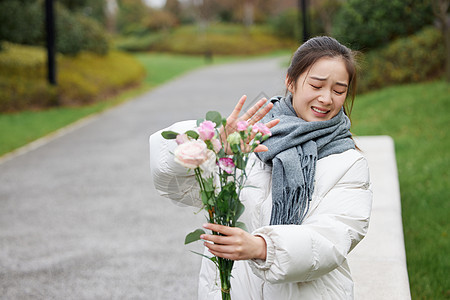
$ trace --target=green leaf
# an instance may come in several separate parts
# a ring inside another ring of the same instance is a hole
[[[216,124],[216,128],[217,127],[221,126],[222,120],[222,118],[219,112],[215,111],[208,111],[206,115],[206,120],[208,120],[213,122]]]
[[[211,177],[207,179],[204,182],[205,191],[208,192],[212,192],[214,191],[214,187],[213,178]]]
[[[238,207],[236,211],[236,220],[239,219],[239,218],[243,213],[245,210],[245,206],[240,202],[239,201]]]
[[[202,117],[201,119],[197,119],[196,124],[197,127],[201,126],[200,125],[204,120]]]
[[[205,191],[201,191],[201,195],[202,203],[205,205],[209,204],[208,203],[208,195]]]
[[[216,204],[217,212],[225,212],[227,211],[229,207],[228,205],[228,201],[224,201],[228,198],[229,198],[229,193],[226,191],[222,191],[219,195],[218,200],[217,198]]]
[[[185,239],[185,245],[195,241],[200,240],[200,235],[205,234],[205,231],[201,229],[198,229],[188,234]]]
[[[238,155],[236,155],[235,163],[237,168],[243,170],[244,170],[246,166],[245,162],[242,156]]]
[[[191,250],[192,253],[199,255],[210,260],[218,267],[219,267],[217,260],[217,257],[213,256],[214,257],[209,257],[201,253],[194,251]]]
[[[175,139],[179,133],[172,131],[164,131],[160,134],[164,137],[162,138],[169,139]]]
[[[235,227],[241,228],[243,230],[248,232],[247,228],[245,224],[245,223],[238,221],[237,223],[236,221]]]
[[[239,151],[239,146],[236,144],[231,144],[230,147],[233,153],[238,153]]]
[[[226,154],[224,148],[221,148],[218,154],[219,158],[227,157],[226,156]]]
[[[196,131],[192,130],[190,130],[186,132],[186,135],[194,139],[198,139],[199,135]]]

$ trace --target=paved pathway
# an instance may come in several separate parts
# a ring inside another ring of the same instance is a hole
[[[0,299],[195,299],[200,258],[187,250],[200,250],[198,245],[184,247],[183,242],[186,233],[200,225],[205,220],[201,214],[195,215],[192,209],[179,207],[157,196],[150,180],[148,162],[148,138],[150,134],[179,120],[201,118],[207,110],[216,109],[227,115],[242,94],[247,94],[250,101],[258,99],[262,95],[283,94],[283,59],[273,58],[205,68],[181,77],[127,103],[91,119],[70,132],[19,156],[0,159]]]

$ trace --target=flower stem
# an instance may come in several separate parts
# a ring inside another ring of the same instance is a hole
[[[234,261],[228,259],[220,258],[219,256],[218,261],[219,269],[221,284],[221,288],[222,300],[231,300],[230,290],[231,288],[231,283],[230,283],[232,267],[233,267]]]

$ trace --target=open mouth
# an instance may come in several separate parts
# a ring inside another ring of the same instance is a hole
[[[328,110],[322,110],[316,107],[311,107],[313,111],[319,114],[326,114],[330,111]]]

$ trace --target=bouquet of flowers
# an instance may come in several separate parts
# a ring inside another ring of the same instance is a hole
[[[166,139],[175,139],[178,145],[174,152],[175,161],[194,172],[195,176],[200,188],[200,196],[209,222],[230,227],[239,227],[245,230],[245,224],[238,221],[245,208],[240,199],[240,193],[245,186],[247,175],[246,168],[249,156],[259,144],[271,135],[270,131],[263,123],[258,123],[252,126],[246,121],[237,122],[237,128],[228,128],[226,119],[222,118],[219,112],[211,111],[206,114],[206,119],[197,120],[197,130],[190,130],[184,133],[169,131],[162,132],[162,136]],[[231,287],[230,282],[231,273],[234,261],[216,256],[210,257],[205,256],[215,264],[219,271],[221,283],[222,299],[231,299],[230,294]],[[186,236],[185,244],[200,240],[200,235],[205,233],[202,229],[198,229]],[[212,232],[215,236],[221,233]]]

